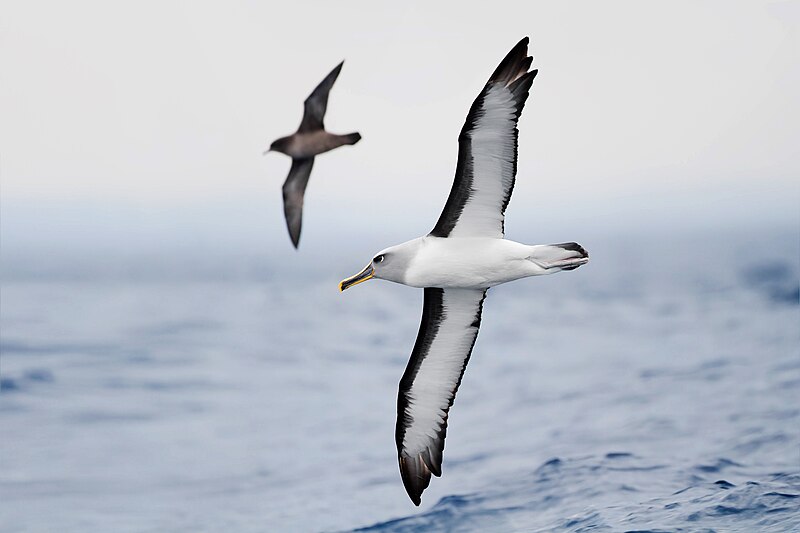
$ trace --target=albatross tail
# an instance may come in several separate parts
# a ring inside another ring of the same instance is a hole
[[[583,247],[575,242],[548,245],[539,245],[531,246],[531,253],[527,259],[543,269],[547,273],[557,272],[563,270],[573,270],[589,261],[589,255]]]

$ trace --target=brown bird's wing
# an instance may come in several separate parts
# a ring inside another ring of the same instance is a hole
[[[307,185],[315,158],[311,158],[293,159],[291,168],[283,187],[284,211],[288,231],[294,247],[297,248],[299,243],[302,223],[302,213],[305,189]]]
[[[340,72],[344,62],[343,60],[325,77],[304,102],[304,115],[299,128],[297,132],[302,133],[324,129],[324,124],[323,120],[326,112],[329,93]]]

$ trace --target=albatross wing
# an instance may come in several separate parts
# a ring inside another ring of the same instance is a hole
[[[284,211],[287,227],[294,247],[298,248],[302,224],[302,213],[304,198],[304,194],[314,162],[314,158],[293,159],[291,168],[288,176],[283,186]]]
[[[517,151],[518,135],[517,124],[537,71],[528,71],[533,59],[527,56],[527,47],[529,40],[526,36],[510,51],[497,68],[471,107],[459,137],[459,149],[455,179],[449,197],[437,223],[430,235],[438,237],[487,237],[502,238],[504,234],[504,214],[512,193],[517,167]]]
[[[425,288],[423,311],[419,332],[408,364],[399,386],[396,437],[399,465],[404,485],[412,501],[419,506],[421,494],[429,485],[431,474],[440,476],[449,409],[452,405],[478,333],[486,290]]]
[[[340,72],[344,62],[343,60],[324,78],[304,102],[304,115],[298,130],[298,132],[303,133],[324,129],[324,125],[323,121],[327,107],[329,93]]]

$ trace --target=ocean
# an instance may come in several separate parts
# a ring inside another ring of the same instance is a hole
[[[378,531],[382,532],[507,531],[800,531],[800,247],[796,231],[746,236],[695,235],[688,239],[581,242],[591,253],[591,263],[575,271],[519,281],[489,290],[476,347],[450,415],[442,477],[433,479],[418,509],[406,497],[397,468],[394,434],[397,385],[413,345],[421,311],[422,291],[375,280],[338,294],[337,281],[361,269],[370,254],[298,272],[277,268],[261,276],[133,278],[5,277],[0,300],[0,532]]]

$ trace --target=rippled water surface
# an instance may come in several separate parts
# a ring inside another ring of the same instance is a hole
[[[396,465],[394,431],[396,389],[418,328],[422,291],[374,281],[338,295],[335,282],[349,272],[324,272],[303,277],[229,282],[5,282],[2,288],[2,351],[0,393],[0,531],[10,531],[484,531],[800,531],[800,320],[797,243],[698,242],[685,249],[630,243],[591,249],[592,263],[574,272],[517,282],[490,290],[479,339],[451,414],[442,478],[434,478],[418,509],[406,498]]]

